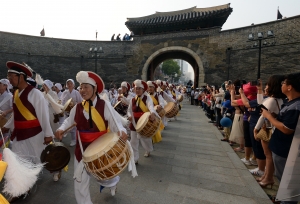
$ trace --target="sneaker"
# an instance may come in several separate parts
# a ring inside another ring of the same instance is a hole
[[[55,172],[53,176],[53,181],[57,182],[60,178],[61,176],[61,172]]]
[[[249,170],[251,174],[256,176],[260,176],[260,177],[264,175],[264,171],[259,170],[258,167],[257,168]]]
[[[117,186],[116,185],[112,187],[110,187],[112,197],[113,196],[114,196],[116,192]]]
[[[250,173],[252,171],[256,171],[260,169],[257,167],[253,169],[249,169]]]
[[[246,165],[251,165],[251,164],[250,160],[246,160],[246,158],[241,159],[241,161]]]
[[[150,152],[148,152],[146,151],[144,155],[144,157],[149,157],[150,156]]]
[[[255,166],[257,166],[258,165],[256,160],[255,160],[251,158],[250,159],[250,163]]]
[[[76,145],[76,141],[71,141],[70,146],[71,147]]]

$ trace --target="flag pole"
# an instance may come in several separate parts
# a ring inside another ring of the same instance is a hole
[[[282,19],[282,15],[279,10],[279,6],[278,5],[277,16],[277,20]]]

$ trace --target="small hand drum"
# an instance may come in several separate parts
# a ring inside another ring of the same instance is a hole
[[[173,118],[174,117],[178,114],[179,110],[178,105],[177,107],[176,103],[172,102],[168,102],[166,106],[164,108],[166,112],[165,117],[169,118]]]
[[[158,114],[161,118],[165,115],[166,112],[163,108],[159,109],[158,110],[158,106],[157,104],[154,108]]]
[[[70,98],[64,105],[64,106],[63,110],[68,113],[69,113],[74,106],[75,106],[72,101],[72,98]]]
[[[119,137],[117,133],[106,133],[94,141],[87,147],[83,154],[83,160],[86,170],[93,175],[96,179],[101,180],[107,180],[113,178],[119,174],[125,169],[129,162],[131,157],[130,150],[128,144],[121,139]]]
[[[119,101],[114,107],[114,108],[120,115],[125,116],[127,113],[128,106],[125,105],[121,102],[123,101]]]
[[[160,118],[155,115],[155,117],[154,121],[151,121],[149,118],[149,117],[151,113],[149,112],[147,112],[143,114],[139,119],[136,126],[136,132],[140,134],[142,136],[147,137],[151,137],[154,135],[155,135],[159,128],[160,124]]]
[[[69,151],[64,145],[62,142],[55,142],[54,144],[50,144],[43,150],[40,158],[42,163],[46,163],[45,167],[48,171],[52,172],[54,171],[58,171],[62,169],[66,166],[67,166],[70,160],[71,156]]]

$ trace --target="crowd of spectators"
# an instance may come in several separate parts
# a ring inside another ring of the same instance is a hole
[[[190,98],[191,104],[197,106],[205,111],[205,115],[209,118],[208,122],[212,123],[222,132],[224,137],[221,141],[227,142],[231,145],[238,144],[234,151],[244,153],[245,157],[241,159],[244,164],[257,166],[257,168],[249,170],[255,176],[257,181],[262,188],[272,187],[274,183],[274,175],[280,183],[297,125],[300,111],[300,73],[293,73],[285,76],[281,75],[273,75],[265,82],[260,80],[248,82],[241,80],[232,81],[230,80],[223,82],[220,87],[209,85],[200,88],[192,89]],[[285,201],[284,203],[298,203],[291,201]]]

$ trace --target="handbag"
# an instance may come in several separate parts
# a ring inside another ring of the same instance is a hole
[[[256,137],[260,139],[261,140],[266,141],[264,142],[269,142],[271,138],[272,133],[272,129],[266,128],[266,124],[264,123],[262,127],[258,133],[257,133]],[[277,117],[277,114],[273,112],[273,113],[270,114],[275,118]],[[278,110],[280,111],[279,105],[277,99],[275,99],[277,104]]]
[[[260,139],[261,140],[266,141],[264,142],[269,142],[270,139],[272,134],[272,129],[267,129],[265,125],[265,123],[263,126],[257,134],[256,137]]]

